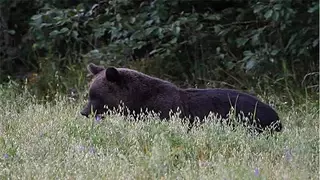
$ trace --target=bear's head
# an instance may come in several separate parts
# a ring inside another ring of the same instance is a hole
[[[125,79],[122,74],[118,69],[113,67],[105,68],[101,66],[98,66],[92,63],[87,66],[88,71],[94,76],[89,86],[88,98],[88,102],[84,108],[80,113],[84,116],[88,117],[92,113],[97,115],[102,114],[106,111],[106,106],[111,109],[117,107],[120,103],[123,98],[128,96],[128,91],[125,84]]]

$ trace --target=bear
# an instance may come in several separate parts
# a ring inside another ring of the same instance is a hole
[[[146,110],[158,113],[161,120],[170,118],[170,113],[179,111],[181,118],[187,119],[191,125],[198,120],[202,121],[211,113],[218,115],[222,119],[228,119],[228,114],[233,106],[236,116],[249,117],[249,122],[251,125],[255,124],[256,129],[259,133],[267,128],[272,131],[280,132],[283,129],[277,113],[272,107],[264,103],[254,96],[240,91],[231,89],[215,88],[200,89],[192,88],[182,89],[170,82],[159,78],[150,76],[141,72],[127,68],[105,67],[90,63],[87,67],[88,71],[94,76],[89,86],[88,95],[88,102],[81,112],[81,115],[88,117],[93,111],[97,116],[107,112],[106,105],[109,109],[118,108],[121,103],[132,113],[139,114]]]

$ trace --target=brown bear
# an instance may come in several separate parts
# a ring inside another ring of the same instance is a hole
[[[116,68],[112,67],[106,68],[90,63],[87,68],[94,77],[89,88],[89,99],[87,104],[80,114],[88,117],[92,110],[96,115],[106,113],[105,105],[109,108],[117,108],[122,102],[131,112],[140,113],[145,110],[153,111],[160,114],[160,119],[169,119],[170,109],[175,113],[178,107],[180,111],[180,117],[188,119],[191,125],[197,117],[201,121],[211,112],[218,115],[223,119],[227,119],[229,112],[232,106],[236,115],[243,115],[249,118],[252,125],[255,121],[255,126],[260,132],[267,127],[276,131],[281,131],[282,125],[279,121],[278,114],[268,105],[262,102],[254,96],[235,90],[227,89],[182,89],[170,82],[153,77],[131,69],[123,68]],[[249,117],[249,114],[254,114],[254,117]]]

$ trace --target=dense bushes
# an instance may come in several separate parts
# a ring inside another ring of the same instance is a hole
[[[319,3],[315,1],[283,1],[279,0],[267,1],[222,0],[206,1],[174,0],[155,0],[151,1],[141,0],[107,0],[98,2],[90,0],[58,1],[54,0],[38,3],[38,11],[32,10],[34,16],[24,12],[24,1],[17,1],[2,3],[1,10],[8,4],[14,4],[19,15],[27,19],[17,22],[22,26],[11,26],[6,29],[5,36],[16,31],[15,37],[19,36],[28,37],[25,41],[14,45],[26,50],[19,53],[19,57],[0,63],[2,75],[11,73],[10,68],[17,63],[17,59],[26,63],[28,67],[41,73],[43,65],[48,65],[53,74],[57,71],[63,74],[69,71],[70,67],[77,70],[77,64],[82,64],[91,61],[107,65],[115,65],[131,67],[165,78],[173,80],[183,85],[212,86],[224,86],[247,89],[251,87],[265,91],[269,89],[281,90],[286,89],[290,94],[292,89],[309,89],[313,91],[318,91],[319,74],[318,49]],[[28,6],[33,6],[38,1],[34,0],[29,2]],[[45,71],[40,78],[49,72]],[[13,20],[8,18],[7,24]],[[23,32],[19,27],[24,27]]]

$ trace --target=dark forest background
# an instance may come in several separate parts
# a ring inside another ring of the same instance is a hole
[[[81,91],[86,88],[87,78],[86,64],[92,62],[107,66],[119,66],[131,68],[174,82],[181,87],[225,87],[245,90],[257,94],[278,94],[295,102],[304,93],[319,95],[319,2],[315,0],[209,0],[89,0],[0,0],[0,83],[4,84],[13,81],[24,85],[37,96],[44,97],[51,97],[57,92]]]

